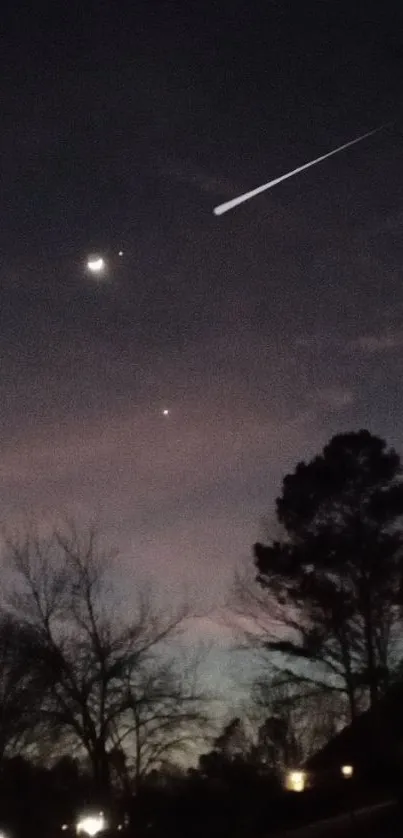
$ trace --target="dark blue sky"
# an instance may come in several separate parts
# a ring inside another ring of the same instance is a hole
[[[269,519],[281,479],[297,460],[314,454],[335,431],[366,426],[402,450],[403,291],[402,286],[402,167],[401,94],[403,13],[398,2],[238,2],[208,3],[144,2],[67,3],[64,12],[40,1],[33,10],[9,2],[0,86],[3,115],[0,146],[2,162],[1,215],[1,412],[0,494],[3,518],[71,513],[98,521],[122,549],[119,572],[125,587],[133,566],[159,578],[171,589],[195,583],[205,602],[224,592],[236,561],[247,559],[265,514]],[[396,120],[394,127],[221,218],[212,216],[212,207],[388,120]],[[107,281],[99,286],[84,271],[86,254],[96,248],[110,261]],[[165,404],[172,409],[168,422],[160,414]]]

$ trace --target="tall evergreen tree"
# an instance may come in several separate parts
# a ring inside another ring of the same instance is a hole
[[[387,687],[393,653],[393,638],[402,625],[403,531],[403,484],[400,457],[383,440],[365,430],[334,436],[321,453],[308,463],[302,462],[283,481],[282,494],[276,501],[277,516],[285,535],[268,545],[255,544],[254,552],[258,583],[269,592],[269,602],[286,632],[285,639],[269,642],[270,649],[288,654],[291,661],[310,661],[310,678],[347,694],[352,717],[357,713],[359,691],[364,692],[371,705]]]

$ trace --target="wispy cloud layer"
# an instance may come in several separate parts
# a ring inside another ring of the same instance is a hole
[[[358,350],[365,354],[373,355],[391,352],[403,348],[403,330],[401,331],[386,331],[382,333],[361,335],[350,343],[350,347]]]
[[[329,408],[335,411],[340,411],[353,405],[355,397],[351,389],[336,386],[326,387],[312,394],[311,401],[316,403],[320,407]]]

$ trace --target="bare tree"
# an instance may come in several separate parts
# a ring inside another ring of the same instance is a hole
[[[39,725],[43,693],[40,685],[35,678],[31,666],[31,661],[34,650],[33,638],[30,632],[9,614],[5,612],[0,616],[0,762],[6,757],[22,752],[31,744]]]
[[[150,688],[147,672],[152,671],[161,646],[178,632],[187,613],[185,608],[169,614],[156,605],[151,592],[143,589],[139,592],[129,617],[123,614],[116,601],[109,576],[110,556],[103,554],[95,530],[80,534],[72,525],[42,538],[32,530],[20,537],[6,540],[14,576],[14,588],[9,597],[10,604],[21,622],[35,634],[36,654],[32,664],[46,691],[43,717],[56,734],[69,735],[88,756],[97,790],[104,794],[110,791],[110,750],[116,746],[116,733],[133,710],[133,678],[137,678],[142,685],[144,707]]]
[[[252,687],[251,697],[254,717],[258,727],[257,739],[260,756],[266,764],[280,774],[302,763],[329,740],[345,722],[348,714],[348,708],[342,698],[332,691],[325,691],[285,679],[281,674],[271,679],[256,679]]]
[[[202,743],[205,744],[209,736],[209,722],[206,712],[208,698],[201,690],[198,683],[198,656],[194,655],[191,661],[182,662],[174,659],[168,653],[162,658],[158,655],[154,660],[148,659],[145,664],[133,668],[128,674],[127,686],[128,704],[127,710],[116,731],[115,740],[118,747],[124,747],[127,754],[127,768],[131,775],[136,793],[140,792],[145,780],[152,771],[165,769],[173,759],[181,757]]]

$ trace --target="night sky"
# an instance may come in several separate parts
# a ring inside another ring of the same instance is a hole
[[[7,4],[0,74],[1,111],[0,274],[1,429],[0,494],[2,519],[9,522],[26,513],[37,519],[58,513],[96,521],[121,551],[116,573],[127,591],[135,582],[135,572],[155,577],[170,592],[195,585],[203,603],[212,604],[224,596],[237,561],[251,561],[251,545],[261,534],[263,516],[269,520],[282,477],[300,459],[314,455],[334,432],[367,426],[403,451],[403,237],[402,145],[403,9],[401,2],[273,0],[269,2],[100,1],[92,3]],[[394,126],[218,219],[213,207],[391,119]],[[85,270],[87,255],[96,250],[109,262],[106,276],[100,282]]]

